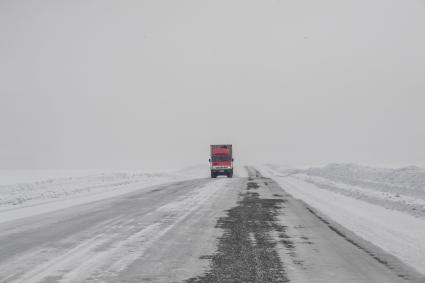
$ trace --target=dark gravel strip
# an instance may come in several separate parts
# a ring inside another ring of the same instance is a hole
[[[280,259],[276,249],[279,241],[273,238],[272,234],[281,234],[285,228],[278,223],[277,216],[283,204],[284,200],[280,199],[262,199],[256,191],[260,187],[254,178],[247,183],[247,191],[241,194],[242,200],[237,203],[239,205],[227,211],[227,216],[220,218],[215,226],[224,230],[223,236],[219,238],[218,249],[216,253],[212,255],[201,257],[211,259],[211,269],[203,275],[198,277],[190,278],[185,282],[289,282],[285,272],[283,264]]]

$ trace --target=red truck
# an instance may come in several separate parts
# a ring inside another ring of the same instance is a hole
[[[233,164],[232,145],[210,145],[210,156],[209,163],[210,161],[211,178],[215,178],[219,175],[224,175],[229,178],[233,178]]]

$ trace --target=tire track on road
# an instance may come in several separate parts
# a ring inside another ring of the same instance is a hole
[[[175,193],[169,195],[165,194],[167,187],[161,188],[159,190],[141,194],[121,200],[116,203],[110,203],[107,209],[111,209],[117,213],[104,214],[104,221],[96,223],[94,226],[48,244],[48,237],[42,247],[34,247],[26,252],[22,252],[18,255],[2,262],[0,266],[0,282],[5,282],[3,278],[8,278],[6,282],[36,282],[45,281],[62,282],[119,281],[118,274],[123,271],[136,260],[143,256],[144,252],[157,241],[198,209],[225,186],[229,180],[224,179],[213,181],[207,180],[201,181],[197,180],[185,183],[179,183],[168,185],[169,188],[185,186],[183,190],[171,190]],[[137,209],[141,199],[146,203],[146,198],[150,199],[150,209]],[[166,196],[167,200],[157,201],[160,195]],[[116,216],[112,219],[107,218],[112,215]],[[55,236],[53,229],[51,236]]]

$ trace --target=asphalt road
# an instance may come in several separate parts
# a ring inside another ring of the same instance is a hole
[[[345,230],[302,202],[291,197],[271,179],[263,178],[254,168],[248,168],[250,178],[238,178],[198,179],[153,187],[147,191],[139,192],[75,207],[52,213],[0,224],[0,282],[387,282],[425,282],[424,278],[391,256]]]

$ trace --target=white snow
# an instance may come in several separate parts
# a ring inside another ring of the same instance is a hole
[[[52,179],[66,178],[73,177],[78,177],[91,175],[103,173],[109,173],[104,171],[98,170],[0,170],[0,186],[9,185],[13,185],[21,183],[27,183],[44,181]],[[109,172],[110,173],[117,172],[117,170]]]
[[[369,187],[381,191],[398,193],[415,196],[425,196],[425,169],[415,166],[410,166],[392,169],[393,168],[378,168],[365,166],[361,166],[353,164],[331,164],[327,166],[319,168],[312,168],[305,170],[300,170],[300,173],[304,173],[311,176],[318,176],[349,184]]]
[[[139,217],[126,219],[126,216],[118,216],[89,229],[93,234],[84,231],[83,241],[79,234],[71,236],[61,241],[61,243],[71,243],[72,247],[64,251],[63,248],[55,247],[47,249],[40,247],[28,254],[18,255],[2,266],[0,274],[11,274],[10,277],[20,274],[18,279],[13,280],[6,278],[11,282],[40,282],[49,277],[62,277],[60,282],[75,282],[94,281],[105,282],[104,278],[112,278],[124,270],[135,261],[142,257],[145,251],[169,231],[178,225],[202,207],[229,184],[230,179],[222,179],[200,186],[184,195],[162,206],[154,208],[149,214],[141,215]],[[135,224],[137,222],[146,224],[140,226]]]
[[[188,167],[187,167],[177,172],[178,174],[182,174],[188,177],[199,178],[210,178],[210,172],[209,165],[196,165]],[[248,177],[248,172],[245,167],[246,166],[240,165],[236,166],[234,166],[234,176],[237,177],[242,177],[240,178]]]
[[[196,165],[175,171],[152,173],[146,173],[134,171],[128,172],[111,172],[87,171],[43,170],[33,171],[29,170],[15,171],[0,171],[0,223],[49,212],[116,196],[134,191],[169,182],[200,178],[210,178],[209,165]],[[247,173],[244,167],[235,167],[235,176],[246,177]]]
[[[335,164],[326,167],[301,170],[297,170],[272,166],[264,166],[259,168],[263,175],[275,179],[282,187],[286,191],[295,197],[300,199],[358,235],[379,247],[394,255],[420,272],[425,274],[425,220],[423,213],[412,213],[411,208],[422,209],[424,205],[424,200],[423,196],[425,176],[423,168],[411,167],[399,169],[387,169],[375,168],[353,165]]]
[[[68,174],[64,171],[47,171],[43,173],[42,171],[33,172],[25,171],[2,171],[1,176],[8,175],[4,172],[10,172],[9,177],[4,179],[1,183],[9,183],[8,185],[0,185],[0,223],[39,214],[55,211],[61,209],[104,199],[112,197],[164,183],[183,180],[191,179],[195,177],[207,177],[209,173],[207,167],[197,166],[173,172],[149,173],[126,172],[114,173],[100,173],[84,175],[84,171],[70,171],[68,177],[62,177]],[[48,176],[59,176],[56,178],[43,179]],[[28,180],[37,180],[30,182],[22,182]],[[13,179],[15,184],[9,184]]]
[[[234,171],[234,175],[235,177],[246,178],[248,177],[248,172],[246,168],[247,167],[241,166],[235,166]]]
[[[304,169],[294,169],[272,165],[263,166],[263,170],[267,171],[279,176],[291,176],[313,184],[322,189],[358,199],[387,208],[403,212],[421,218],[425,218],[425,169],[419,167],[411,166],[396,169],[386,168],[378,168],[348,164],[333,164],[323,167]]]

